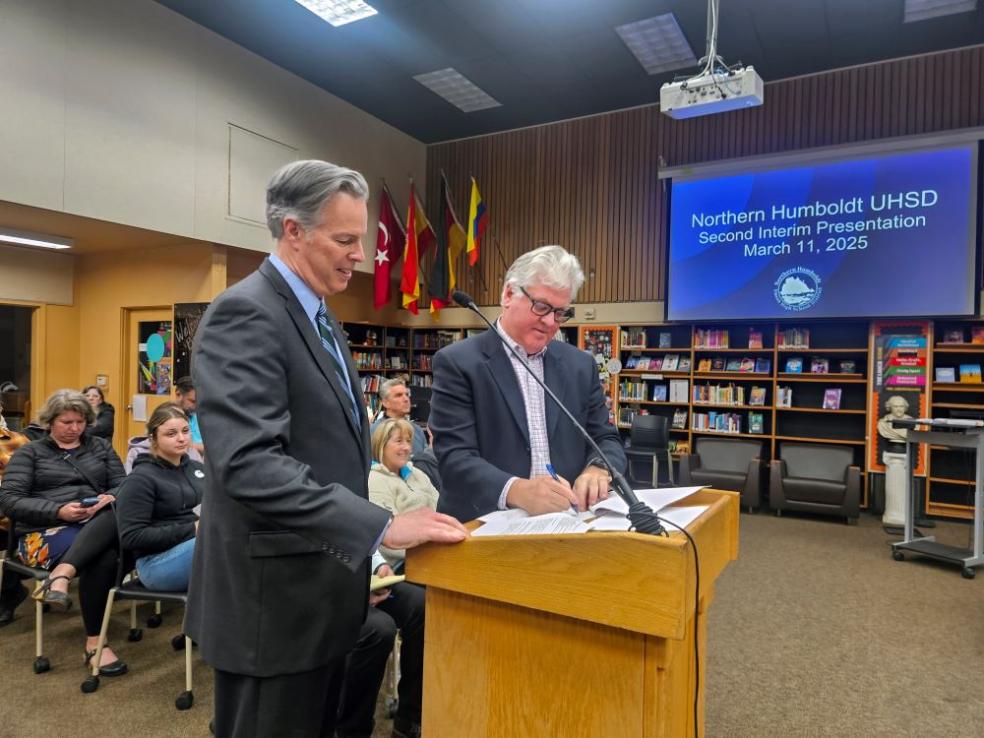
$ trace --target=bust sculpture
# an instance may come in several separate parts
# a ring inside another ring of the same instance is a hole
[[[903,397],[899,395],[893,395],[886,400],[885,407],[888,412],[877,422],[877,430],[882,437],[893,443],[905,443],[907,439],[907,429],[892,427],[892,421],[912,418],[906,413],[909,408],[909,402]]]

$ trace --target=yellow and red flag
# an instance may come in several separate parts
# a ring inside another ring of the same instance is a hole
[[[407,220],[407,235],[403,258],[403,268],[401,280],[402,306],[415,315],[418,314],[418,302],[420,295],[419,259],[436,240],[436,236],[416,195],[414,184],[411,180]]]
[[[471,191],[467,235],[466,249],[468,257],[468,264],[474,267],[479,257],[481,239],[488,225],[488,213],[478,188],[476,180],[472,176],[471,183]]]

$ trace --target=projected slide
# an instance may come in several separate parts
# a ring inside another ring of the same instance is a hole
[[[967,315],[974,312],[976,156],[972,145],[942,149],[874,156],[751,173],[672,182],[667,310],[669,320]]]

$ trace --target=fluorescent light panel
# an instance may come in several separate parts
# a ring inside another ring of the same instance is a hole
[[[5,228],[0,229],[0,242],[29,246],[33,246],[54,249],[66,249],[71,248],[74,243],[73,239]]]
[[[376,9],[361,0],[294,0],[335,27],[337,27],[378,14]]]
[[[977,0],[905,0],[904,17],[904,23],[916,22],[943,16],[974,11],[977,7]]]
[[[639,21],[618,26],[615,30],[649,75],[697,65],[697,59],[672,12]]]
[[[414,79],[464,112],[471,112],[501,106],[501,104],[453,68],[451,67],[431,72],[414,76]]]

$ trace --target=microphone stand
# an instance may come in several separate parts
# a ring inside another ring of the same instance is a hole
[[[460,306],[473,311],[493,331],[499,334],[503,344],[519,361],[526,370],[586,440],[596,455],[601,460],[612,479],[614,489],[619,496],[628,506],[628,518],[633,530],[642,533],[654,535],[667,535],[658,515],[644,503],[639,500],[622,473],[615,469],[608,458],[587,431],[555,394],[533,371],[524,357],[520,355],[508,341],[503,340],[495,327],[481,312],[468,294],[456,290],[452,296],[453,301]]]

